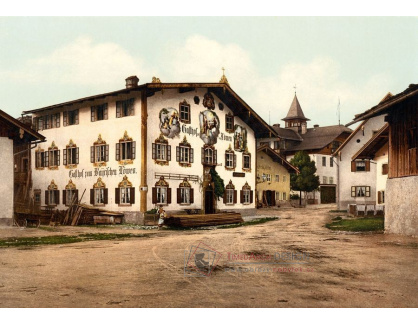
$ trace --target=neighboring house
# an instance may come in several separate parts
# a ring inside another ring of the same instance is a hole
[[[298,151],[305,151],[316,164],[317,170],[316,174],[320,177],[320,186],[319,190],[308,194],[308,202],[313,204],[330,203],[336,203],[336,198],[337,184],[336,180],[337,172],[332,154],[348,137],[351,134],[352,130],[342,125],[337,125],[321,127],[315,124],[313,128],[307,128],[307,122],[309,119],[305,117],[295,92],[295,95],[287,115],[283,120],[285,121],[285,128],[280,127],[280,124],[274,124],[273,127],[278,134],[278,138],[263,138],[257,141],[258,145],[267,145],[290,161]]]
[[[351,134],[347,139],[334,153],[337,166],[337,180],[338,184],[337,201],[338,209],[343,210],[347,209],[349,204],[376,204],[377,190],[376,191],[377,171],[376,162],[368,158],[358,157],[359,153],[365,148],[385,124],[383,115],[363,121]]]
[[[376,195],[375,194],[376,204],[381,205],[385,203],[385,194],[386,184],[388,172],[388,141],[389,127],[386,122],[383,127],[352,157],[352,163],[357,163],[354,161],[372,161],[369,163],[376,163],[376,178],[375,189]]]
[[[264,145],[257,148],[257,183],[256,190],[258,203],[264,206],[273,206],[280,205],[290,200],[290,173],[299,173],[299,170],[288,162],[275,151],[266,145]]]
[[[45,140],[44,136],[31,129],[28,125],[23,123],[4,112],[0,109],[0,146],[2,151],[0,157],[0,189],[1,194],[0,199],[0,225],[12,225],[13,216],[15,211],[30,208],[31,200],[31,188],[32,182],[30,164],[30,151],[33,143],[35,145]]]
[[[385,120],[388,124],[389,135],[388,158],[388,178],[386,183],[385,198],[385,231],[388,233],[394,233],[408,235],[418,235],[418,156],[417,152],[418,140],[418,84],[411,84],[405,91],[384,100],[375,106],[361,114],[355,116],[353,123],[374,118],[382,118],[386,115]]]
[[[33,152],[34,183],[37,199],[50,206],[63,209],[74,199],[80,199],[85,189],[83,201],[109,210],[123,212],[127,222],[141,222],[144,212],[161,205],[169,212],[181,212],[184,208],[199,209],[205,213],[212,213],[216,210],[236,210],[242,213],[251,213],[255,209],[254,194],[256,183],[256,138],[271,136],[276,136],[274,129],[265,123],[230,87],[224,76],[219,83],[162,83],[155,77],[152,83],[138,85],[139,78],[135,76],[126,79],[126,89],[97,95],[24,112],[32,114],[35,126],[49,141]],[[214,194],[214,186],[209,173],[214,168],[225,183],[225,198],[218,201]]]

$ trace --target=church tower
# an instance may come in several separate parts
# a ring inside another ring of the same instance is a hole
[[[307,130],[307,121],[311,120],[305,117],[295,92],[295,94],[294,98],[287,115],[286,117],[281,120],[285,120],[285,128],[288,128],[298,132],[298,133],[305,134]]]

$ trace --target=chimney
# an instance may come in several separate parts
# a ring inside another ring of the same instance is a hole
[[[280,124],[273,124],[274,127],[276,127],[280,128]]]
[[[126,83],[126,87],[127,89],[136,87],[138,86],[139,78],[136,76],[131,76],[125,79]]]
[[[316,124],[315,123],[314,128],[318,128],[319,126],[320,125]]]
[[[302,123],[301,126],[301,134],[305,134],[307,131],[307,124],[306,123]]]

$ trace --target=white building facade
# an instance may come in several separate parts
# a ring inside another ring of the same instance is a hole
[[[151,83],[139,85],[136,76],[126,79],[126,89],[25,112],[32,114],[36,129],[48,139],[33,154],[33,172],[34,194],[40,203],[65,210],[73,201],[78,201],[107,209],[124,213],[126,222],[141,223],[145,211],[161,206],[169,213],[179,213],[186,209],[195,209],[208,214],[220,210],[232,210],[251,214],[255,207],[254,197],[256,170],[256,138],[274,132],[229,86],[225,78],[220,83],[168,84],[155,79]],[[225,194],[217,199],[214,181],[214,170],[224,182]]]
[[[337,197],[338,209],[345,210],[349,204],[367,204],[374,205],[378,203],[378,192],[384,190],[385,175],[381,176],[383,164],[387,164],[387,154],[383,151],[379,152],[377,161],[368,159],[356,158],[356,154],[360,152],[384,125],[384,116],[378,116],[364,121],[357,127],[349,137],[337,150],[334,154],[336,161],[338,173],[337,177],[338,185],[338,193]],[[379,179],[379,185],[377,185],[377,179]]]

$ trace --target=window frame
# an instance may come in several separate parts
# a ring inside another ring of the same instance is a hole
[[[325,167],[326,167],[326,157],[323,156],[322,159],[322,166]]]
[[[122,118],[132,116],[136,115],[135,114],[135,98],[131,98],[129,99],[116,101],[116,118]]]
[[[243,171],[250,172],[251,172],[251,154],[249,153],[243,153],[242,156],[242,167]],[[246,167],[246,158],[248,158],[248,167]]]
[[[75,109],[75,110],[64,111],[63,114],[63,126],[65,127],[79,124],[79,109]]]
[[[180,102],[179,105],[179,116],[180,122],[187,123],[185,124],[190,124],[191,122],[191,108],[190,103],[189,105],[185,99],[184,101]],[[187,117],[188,118],[183,118],[183,117]]]
[[[225,131],[229,133],[233,133],[234,131],[234,115],[229,112],[225,116]]]
[[[91,122],[95,122],[105,120],[109,119],[108,118],[108,103],[104,103],[102,104],[91,106]],[[101,111],[102,116],[103,117],[99,119],[99,111]]]
[[[351,186],[351,197],[359,198],[366,197],[370,197],[371,190],[369,189],[372,187],[368,186]],[[359,191],[358,187],[359,188],[364,188],[364,194],[362,195],[358,195]]]

